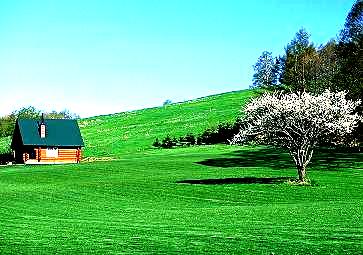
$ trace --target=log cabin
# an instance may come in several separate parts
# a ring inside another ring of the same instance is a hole
[[[42,120],[22,119],[17,119],[11,145],[16,163],[33,164],[51,164],[74,163],[80,163],[82,156],[82,148],[85,146],[76,120],[62,119],[44,119],[42,115]]]

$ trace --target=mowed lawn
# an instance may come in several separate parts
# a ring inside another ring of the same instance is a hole
[[[152,150],[126,155],[114,161],[95,162],[76,165],[0,167],[0,254],[139,254],[303,254],[362,254],[362,243],[363,227],[362,223],[363,165],[362,154],[325,150],[318,151],[308,173],[316,185],[307,187],[286,184],[287,179],[297,175],[287,154],[267,147],[235,147],[220,145],[163,150]]]

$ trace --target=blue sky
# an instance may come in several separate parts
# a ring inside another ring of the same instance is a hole
[[[249,88],[253,72],[252,66],[264,50],[272,51],[273,55],[279,55],[301,27],[305,27],[311,35],[311,40],[317,45],[325,43],[338,34],[354,1],[342,0],[277,0],[255,1],[231,0],[0,0],[0,116],[24,106],[32,105],[44,111],[68,109],[84,117],[144,108],[162,105],[166,98],[176,102],[213,94]]]

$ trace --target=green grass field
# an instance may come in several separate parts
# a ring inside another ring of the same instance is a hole
[[[4,167],[0,169],[1,198],[0,254],[65,254],[88,253],[110,254],[155,253],[262,254],[361,254],[362,228],[362,200],[363,162],[359,156],[342,153],[322,166],[317,166],[315,160],[309,176],[317,182],[317,186],[308,187],[292,186],[285,183],[287,178],[296,174],[287,155],[265,147],[247,147],[207,146],[173,150],[158,150],[111,162],[99,162],[62,166],[30,166]],[[330,152],[321,152],[319,158],[331,156]],[[355,160],[345,167],[350,158]],[[189,184],[197,181],[203,184]]]
[[[268,147],[236,147],[224,145],[194,147],[163,150],[150,148],[154,139],[167,134],[182,135],[191,132],[196,134],[223,121],[233,121],[237,115],[240,107],[252,95],[248,90],[213,96],[185,103],[170,106],[114,115],[96,117],[79,121],[86,143],[85,156],[96,161],[73,165],[0,167],[0,254],[202,254],[362,254],[363,229],[362,212],[363,157],[361,153],[345,152],[327,149],[317,150],[307,174],[314,182],[314,186],[296,186],[286,183],[297,175],[290,157],[283,151]],[[1,139],[0,145],[5,151],[10,139]]]

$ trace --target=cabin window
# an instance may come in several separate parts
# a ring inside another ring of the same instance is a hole
[[[47,148],[46,151],[46,157],[51,158],[58,158],[58,148],[54,147],[50,147],[52,148]]]

